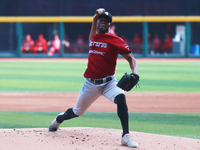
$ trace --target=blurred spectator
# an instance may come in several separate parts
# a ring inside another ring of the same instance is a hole
[[[34,51],[33,52],[34,41],[32,40],[30,35],[29,34],[25,36],[27,37],[23,40],[23,41],[21,49],[22,53],[33,53]]]
[[[47,43],[46,38],[45,40],[43,36],[41,33],[38,37],[38,38],[35,43],[34,50],[35,53],[42,52],[43,53],[47,53]]]
[[[170,34],[166,34],[164,40],[164,46],[163,44],[162,49],[163,53],[171,53],[172,51],[172,42],[173,44],[172,38],[168,35]]]
[[[110,27],[110,33],[114,34],[115,35],[116,35],[115,31],[116,27],[117,26],[113,25]]]
[[[69,37],[65,34],[64,38],[62,42],[62,43],[64,46],[64,48],[65,52],[73,52],[73,48],[71,47],[70,46],[70,41]]]
[[[151,33],[149,31],[148,36],[148,46],[149,52],[153,51],[153,41],[151,37]]]
[[[141,46],[142,40],[139,35],[140,34],[136,33],[135,34],[132,40],[133,44],[133,48],[132,46],[133,50],[133,52],[137,52],[137,53],[141,52]]]
[[[62,44],[63,44],[67,47],[71,46],[70,45],[69,40],[70,42],[70,40],[67,35],[65,35],[63,42],[62,40]]]
[[[148,44],[148,50],[152,55],[153,53],[153,47],[154,49],[153,45],[153,41],[151,37],[151,33],[149,32],[147,36],[148,36],[148,42],[147,40]],[[141,45],[142,49],[144,49],[144,39],[141,39],[142,44]]]
[[[84,37],[80,34],[77,38],[76,41],[76,45],[75,52],[80,53],[78,52],[82,53],[84,51],[85,41],[83,38]]]
[[[56,34],[55,33],[54,38],[53,40],[48,42],[47,45],[50,46],[51,46],[49,51],[48,54],[50,56],[51,56],[56,52],[59,56],[60,52],[61,44],[61,40],[59,38],[58,34]]]
[[[161,40],[158,35],[159,34],[155,34],[152,41],[153,43],[153,51],[149,52],[152,54],[156,53],[160,53],[161,51]]]

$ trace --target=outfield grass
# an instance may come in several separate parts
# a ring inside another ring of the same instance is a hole
[[[82,86],[84,79],[83,74],[87,65],[87,60],[77,61],[50,61],[52,60],[44,61],[37,61],[17,62],[0,62],[0,92],[9,91],[36,91],[65,92],[78,92]],[[198,62],[168,61],[138,61],[138,67],[139,65],[138,73],[141,77],[140,86],[142,87],[136,90],[134,88],[132,91],[158,91],[165,92],[163,91],[171,92],[169,91],[180,92],[200,92],[200,77],[199,79],[200,71],[200,66]],[[118,61],[118,64],[116,68],[116,78],[119,79],[126,72],[130,73],[130,69],[128,63],[124,61]]]
[[[200,139],[200,125],[199,127],[200,121],[200,114],[193,114],[187,113],[189,114],[167,113],[130,113],[129,116],[130,120],[129,125],[130,123],[130,130],[133,131],[143,132],[150,133],[158,134],[175,136],[191,138]],[[1,119],[0,128],[48,128],[50,122],[54,119],[58,112],[10,112],[2,111],[0,113]],[[61,124],[61,127],[93,127],[104,128],[121,129],[120,121],[116,113],[103,113],[87,112],[82,116],[66,121]]]

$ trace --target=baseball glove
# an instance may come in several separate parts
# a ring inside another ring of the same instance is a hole
[[[119,81],[117,85],[119,87],[125,91],[129,91],[136,85],[138,85],[139,87],[138,81],[139,83],[139,78],[140,78],[138,74],[134,73],[128,74],[126,72],[124,76],[123,74],[123,76]]]

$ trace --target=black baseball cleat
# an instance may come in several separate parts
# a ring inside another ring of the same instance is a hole
[[[58,130],[59,126],[61,123],[58,123],[56,120],[57,117],[51,122],[51,123],[49,127],[49,131],[51,132],[56,131]],[[65,114],[64,113],[64,112],[61,113],[57,116],[61,115]]]

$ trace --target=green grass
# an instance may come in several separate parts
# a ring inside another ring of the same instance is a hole
[[[10,61],[6,61],[0,62],[0,92],[10,92],[14,91],[25,92],[37,91],[46,92],[79,92],[85,79],[84,80],[83,74],[86,68],[87,64],[87,60],[75,61],[54,61],[49,60],[45,61],[36,60],[32,61],[22,62],[18,61],[14,62]],[[141,88],[136,89],[132,89],[132,92],[149,91],[168,92],[172,91],[177,92],[200,92],[200,66],[198,61],[145,61],[140,60],[138,63],[138,73],[141,77],[139,83]],[[116,78],[120,79],[125,72],[130,73],[131,71],[127,62],[123,61],[118,61],[116,69]]]
[[[181,61],[151,61],[139,61],[138,64],[138,74],[140,75],[141,79],[140,83],[141,87],[138,91],[149,91],[172,92],[170,91],[179,92],[200,92],[200,77],[199,79],[200,73],[200,66],[198,60],[197,62],[193,62],[185,61],[187,62]],[[124,72],[129,69],[126,62],[120,62],[120,66],[116,68],[119,70],[119,73]]]
[[[82,75],[86,66],[86,64],[82,62],[63,62],[49,61],[45,62],[41,61],[33,62],[35,61],[29,61],[27,62],[0,62],[0,91],[5,91],[3,92],[10,91],[39,91],[43,92],[45,91],[60,92],[67,91],[71,92],[72,91],[77,92],[79,88],[80,89],[82,85],[81,85],[84,81],[84,79]]]
[[[187,113],[189,114],[167,113],[130,113],[129,116],[130,120],[129,125],[130,123],[130,130],[133,131],[143,132],[157,134],[176,136],[183,137],[191,138],[200,139],[200,114],[193,114]],[[12,112],[2,111],[0,113],[1,119],[0,128],[48,128],[50,122],[54,119],[58,112]],[[93,127],[104,128],[121,129],[120,122],[116,113],[105,113],[87,112],[82,116],[66,121],[64,121],[61,127]]]

